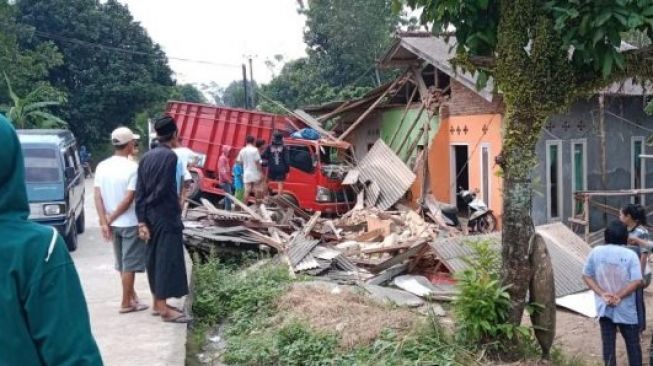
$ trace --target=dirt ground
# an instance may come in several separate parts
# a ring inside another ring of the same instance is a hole
[[[569,356],[577,355],[581,357],[591,365],[597,365],[602,364],[602,351],[599,325],[597,321],[568,311],[560,310],[557,314],[557,328],[555,341],[555,345],[559,346]],[[645,292],[645,300],[647,307],[646,311],[647,315],[647,328],[641,340],[644,365],[649,365],[648,355],[651,342],[653,322],[653,288],[649,287]],[[627,365],[627,357],[623,340],[619,334],[617,340],[617,347],[618,365]]]
[[[416,321],[415,313],[409,310],[382,306],[368,297],[345,287],[331,287],[327,284],[301,283],[292,287],[279,301],[279,314],[283,314],[282,322],[289,319],[300,319],[307,322],[317,330],[339,333],[340,345],[346,349],[368,344],[381,335],[382,329],[391,329],[400,334],[409,331],[414,325]]]

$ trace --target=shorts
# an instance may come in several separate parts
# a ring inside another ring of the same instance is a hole
[[[283,172],[279,173],[273,172],[269,172],[268,177],[269,181],[276,182],[285,182],[287,173]]]
[[[145,272],[147,256],[147,244],[140,239],[138,235],[138,226],[133,227],[112,227],[113,235],[113,241],[115,260],[115,269],[120,272]]]

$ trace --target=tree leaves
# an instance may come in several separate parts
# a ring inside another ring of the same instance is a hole
[[[141,25],[135,21],[125,6],[114,0],[100,2],[88,0],[18,0],[16,4],[18,9],[18,17],[21,22],[35,28],[39,36],[53,41],[65,58],[65,63],[51,70],[46,78],[51,84],[68,94],[68,102],[59,110],[79,139],[86,142],[105,141],[111,130],[120,125],[132,124],[137,113],[164,101],[170,94],[173,83],[166,56],[159,46],[153,43]]]

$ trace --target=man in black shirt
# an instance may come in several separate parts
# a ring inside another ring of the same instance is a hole
[[[139,236],[149,243],[148,251],[147,272],[149,284],[154,297],[154,310],[165,322],[186,323],[192,321],[182,311],[167,304],[167,298],[178,298],[188,294],[188,287],[185,264],[182,233],[183,227],[179,198],[184,170],[176,155],[171,148],[177,140],[177,128],[173,119],[167,116],[157,120],[154,125],[159,141],[159,146],[145,154],[139,164],[136,193],[136,211],[139,223]]]

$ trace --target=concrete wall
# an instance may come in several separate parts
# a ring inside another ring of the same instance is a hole
[[[605,96],[605,105],[607,187],[602,186],[598,98],[576,102],[568,112],[553,117],[548,125],[547,131],[543,131],[537,146],[539,164],[534,173],[536,192],[533,197],[533,218],[536,225],[550,222],[547,216],[546,165],[546,151],[547,141],[552,142],[560,141],[562,146],[562,219],[565,223],[572,216],[574,202],[572,198],[574,191],[572,183],[572,140],[585,140],[587,148],[587,190],[615,190],[632,188],[631,167],[632,162],[631,142],[633,137],[647,139],[653,129],[653,117],[643,114],[643,102],[641,97],[613,97]],[[603,227],[603,212],[593,207],[590,221],[592,231]],[[653,162],[645,159],[643,163],[646,176],[643,186],[647,188],[653,187]],[[628,197],[618,197],[600,201],[614,207],[620,207],[632,200]],[[649,153],[653,150],[643,143],[643,153]],[[653,204],[653,196],[645,197],[645,203]],[[608,214],[608,221],[617,218]],[[628,123],[624,119],[633,122]]]

